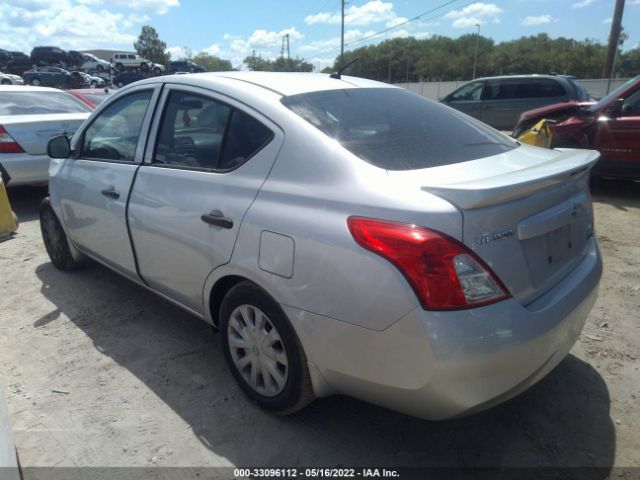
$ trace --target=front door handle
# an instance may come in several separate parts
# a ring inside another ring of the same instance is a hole
[[[201,220],[206,223],[217,226],[227,229],[231,229],[233,226],[233,221],[228,218],[223,216],[222,212],[219,210],[214,210],[209,213],[201,214]]]
[[[120,196],[119,192],[117,192],[113,186],[112,186],[107,189],[104,189],[101,191],[102,195],[115,199],[118,199]]]

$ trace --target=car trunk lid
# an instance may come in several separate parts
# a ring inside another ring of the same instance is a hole
[[[400,172],[389,172],[390,176],[411,183],[422,190],[436,195],[455,205],[462,212],[463,224],[461,241],[492,268],[516,300],[526,305],[548,291],[577,265],[586,253],[593,233],[593,215],[589,189],[589,171],[600,156],[597,152],[585,150],[547,150],[523,146],[510,152],[478,160],[428,169]]]
[[[49,114],[0,116],[0,123],[11,137],[19,144],[26,153],[33,155],[42,155],[46,154],[47,142],[53,137],[60,135],[66,135],[70,138],[84,121],[91,113]]]

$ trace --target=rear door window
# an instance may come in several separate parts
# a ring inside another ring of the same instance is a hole
[[[251,116],[226,104],[206,96],[176,90],[170,93],[164,112],[158,135],[156,150],[152,163],[158,165],[215,171],[229,171],[243,164],[265,146],[273,137],[272,131]]]
[[[554,79],[521,79],[493,81],[489,83],[483,94],[483,100],[506,100],[521,99],[542,98],[561,97],[567,95],[567,93],[562,85]]]
[[[345,148],[362,159],[378,167],[390,170],[406,170],[427,168],[458,163],[499,154],[516,148],[518,144],[499,132],[457,111],[401,89],[389,88],[367,89],[356,88],[350,89],[315,92],[289,96],[282,99],[283,104],[329,137],[338,141]]]
[[[185,92],[173,91],[170,95],[164,111],[163,117],[159,132],[153,163],[180,167],[208,169],[212,170],[217,168],[225,130],[227,125],[231,110],[229,106],[204,96]]]

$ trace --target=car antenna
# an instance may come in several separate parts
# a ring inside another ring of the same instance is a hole
[[[354,63],[359,60],[359,57],[357,57],[352,60],[344,65],[335,72],[334,72],[330,74],[330,78],[339,79],[341,79],[341,74],[350,66]]]

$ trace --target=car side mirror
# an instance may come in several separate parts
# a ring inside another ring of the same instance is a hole
[[[62,136],[57,136],[50,139],[47,145],[47,153],[49,157],[56,159],[65,159],[70,157],[71,151],[69,139],[64,135],[60,135]]]
[[[620,98],[618,98],[615,102],[610,105],[606,108],[605,113],[607,117],[614,118],[620,116],[622,112],[622,108],[624,103],[624,99]]]

